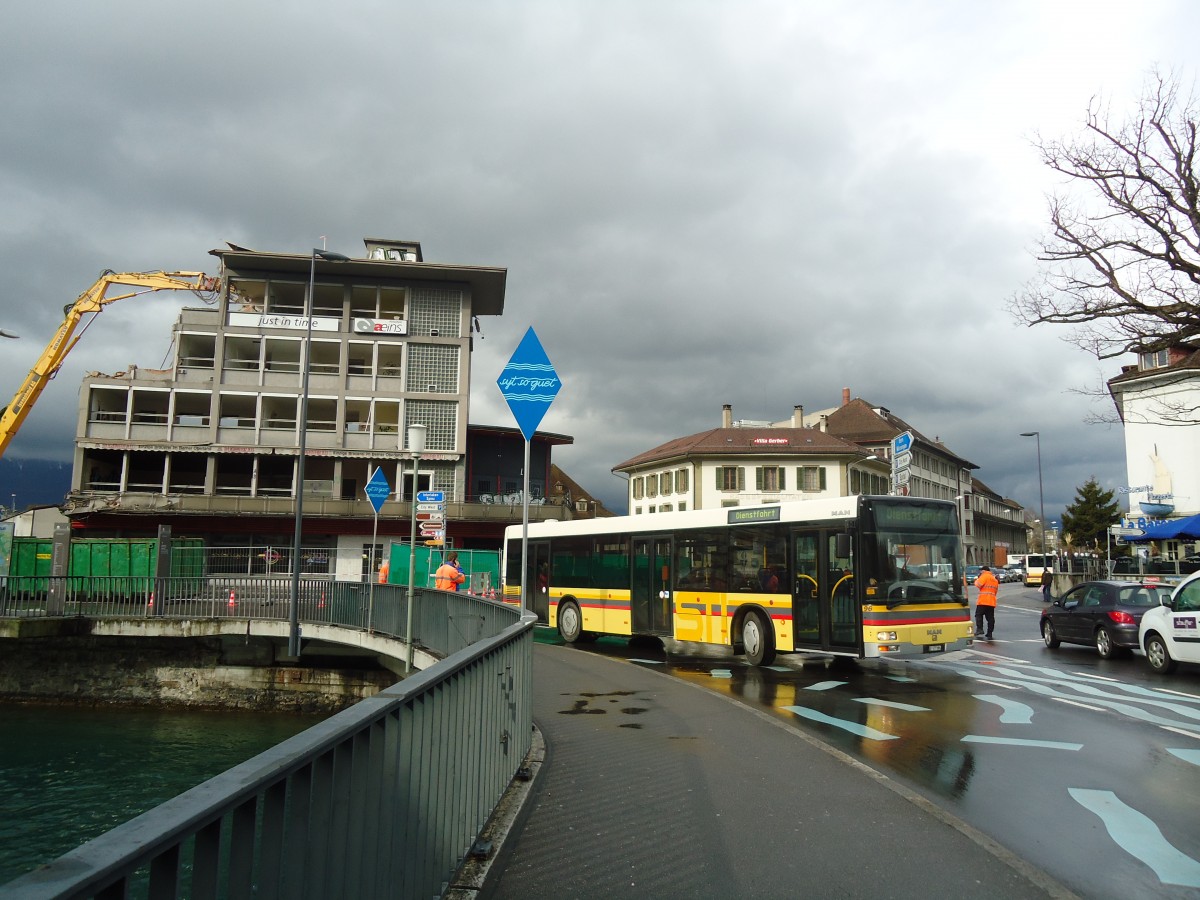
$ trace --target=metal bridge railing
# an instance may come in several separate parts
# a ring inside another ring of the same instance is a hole
[[[0,895],[18,900],[97,897],[202,898],[426,898],[442,894],[529,752],[532,732],[531,668],[534,616],[504,605],[463,594],[421,590],[414,611],[414,633],[429,650],[450,653],[442,661],[101,836],[37,870],[0,887]],[[376,630],[401,638],[393,626],[404,621],[403,587],[306,581],[303,594],[316,611],[323,594],[330,623],[361,628],[343,620],[367,616],[373,595]],[[0,588],[7,616],[36,613],[30,594]],[[136,603],[138,598],[87,599],[68,592],[68,604]],[[186,597],[184,608],[217,598]]]

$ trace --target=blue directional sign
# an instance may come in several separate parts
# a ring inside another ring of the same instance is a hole
[[[417,491],[416,499],[419,504],[428,503],[443,503],[445,499],[444,491]]]
[[[377,467],[372,475],[365,488],[365,492],[373,507],[377,516],[383,504],[391,494],[391,488],[381,467]]]
[[[911,432],[904,432],[893,439],[893,455],[899,454],[910,450],[913,440],[913,436]]]
[[[498,378],[497,383],[509,406],[525,439],[531,441],[535,431],[561,387],[561,383],[532,327],[530,327]]]

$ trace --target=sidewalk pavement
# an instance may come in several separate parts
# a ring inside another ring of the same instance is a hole
[[[928,898],[932,896],[1006,898],[1074,898],[1065,887],[925,798],[780,719],[643,665],[591,654],[568,646],[534,645],[534,717],[544,743],[544,762],[535,761],[535,783],[506,811],[491,836],[500,845],[482,875],[481,897],[503,900],[636,897],[657,898]]]

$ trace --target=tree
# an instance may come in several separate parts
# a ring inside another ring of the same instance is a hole
[[[1121,519],[1121,508],[1114,498],[1114,492],[1102,490],[1094,477],[1077,489],[1074,501],[1064,511],[1062,522],[1064,535],[1070,535],[1069,543],[1073,548],[1090,551],[1099,551],[1107,547],[1107,534],[1110,527],[1119,523]]]
[[[1084,134],[1076,139],[1035,141],[1044,165],[1067,179],[1064,191],[1049,198],[1050,229],[1037,248],[1044,272],[1009,301],[1015,318],[1031,325],[1047,323],[1073,326],[1068,340],[1102,360],[1133,352],[1153,352],[1200,337],[1200,179],[1197,175],[1197,133],[1200,105],[1194,96],[1181,98],[1177,80],[1156,72],[1150,77],[1132,116],[1113,126],[1103,101],[1093,100],[1086,115]],[[1180,414],[1194,422],[1195,409]]]

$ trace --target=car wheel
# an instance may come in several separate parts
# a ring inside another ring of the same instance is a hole
[[[1096,630],[1094,637],[1094,642],[1097,650],[1101,658],[1106,659],[1112,658],[1118,654],[1118,649],[1113,642],[1111,634],[1106,627],[1102,626]]]
[[[1161,674],[1169,674],[1176,670],[1177,664],[1171,657],[1163,638],[1157,634],[1151,634],[1146,640],[1145,648],[1148,661],[1153,670]]]
[[[1061,643],[1056,633],[1052,623],[1047,619],[1042,622],[1041,628],[1042,636],[1046,646],[1051,649],[1055,649],[1059,647]]]
[[[743,644],[747,661],[752,665],[757,666],[768,665],[774,661],[776,653],[773,630],[763,614],[755,609],[747,614],[742,627]]]
[[[578,605],[572,601],[565,601],[559,605],[557,616],[557,625],[560,636],[568,643],[574,643],[579,640],[582,634],[582,618]]]

